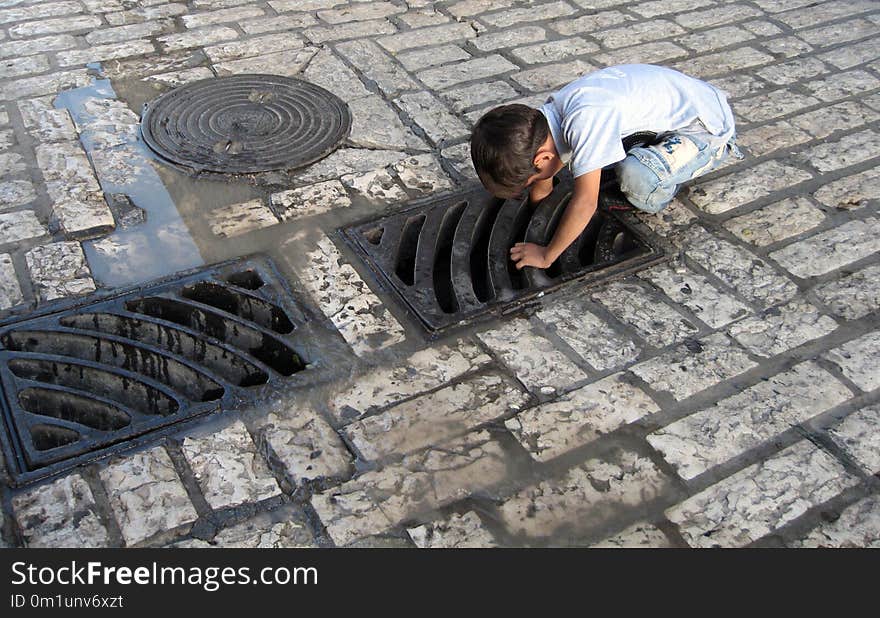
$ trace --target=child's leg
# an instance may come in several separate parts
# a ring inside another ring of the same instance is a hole
[[[635,207],[643,211],[657,213],[672,201],[681,184],[709,172],[726,159],[731,148],[726,144],[719,146],[709,133],[702,135],[697,132],[667,134],[658,143],[645,147],[637,147],[630,150],[626,158],[616,166],[622,192]]]

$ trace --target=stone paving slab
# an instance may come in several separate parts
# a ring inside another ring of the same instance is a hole
[[[810,361],[796,366],[789,371],[780,373],[710,407],[692,414],[650,434],[647,439],[676,469],[683,478],[691,479],[751,448],[757,447],[783,432],[844,402],[853,395],[849,389],[825,370]]]
[[[157,447],[114,463],[100,471],[100,477],[104,484],[115,516],[127,545],[134,545],[160,532],[168,531],[192,522],[197,518],[197,514],[181,482],[170,458],[163,448]]]
[[[27,547],[103,547],[109,544],[108,533],[98,513],[92,490],[80,474],[72,474],[20,494],[13,498],[12,507]]]
[[[805,547],[814,548],[822,547],[827,548],[845,547],[850,548],[880,548],[880,497],[874,496],[869,496],[846,508],[835,521],[823,522],[802,539],[789,543],[788,547],[801,548]]]
[[[237,197],[194,199],[180,213],[206,263],[268,249],[318,323],[338,332],[351,348],[332,360],[340,370],[308,404],[299,396],[249,408],[246,423],[186,437],[183,460],[177,445],[156,447],[26,488],[14,489],[4,518],[27,545],[323,546],[459,547],[521,544],[661,547],[680,544],[736,546],[777,533],[786,545],[866,546],[876,542],[874,484],[876,462],[878,181],[880,133],[880,8],[874,0],[703,0],[616,2],[609,0],[411,0],[129,1],[53,0],[0,6],[0,318],[25,316],[36,306],[114,288],[104,285],[106,247],[124,247],[126,234],[141,234],[129,220],[114,221],[101,185],[139,188],[141,165],[150,165],[136,145],[141,104],[176,85],[217,75],[261,71],[301,77],[328,89],[351,105],[354,123],[346,144],[323,160],[293,173],[232,180]],[[469,129],[485,111],[503,102],[540,106],[556,86],[608,63],[654,62],[683,69],[728,91],[745,157],[689,184],[665,211],[635,216],[678,249],[677,259],[600,288],[572,287],[448,336],[426,338],[333,235],[336,227],[476,182],[468,142]],[[64,90],[93,86],[103,75],[118,98],[86,97],[76,123],[57,97]],[[188,197],[204,179],[180,177],[156,164],[170,194]],[[196,510],[220,509],[217,532],[192,525]],[[799,431],[815,436],[829,451],[798,441]],[[813,508],[831,498],[835,513]]]
[[[821,504],[859,481],[829,455],[807,441],[800,441],[763,462],[752,465],[668,510],[667,515],[671,521],[677,524],[685,540],[693,547],[744,546],[763,537],[803,514],[810,508]]]
[[[618,373],[569,393],[558,399],[526,410],[506,422],[506,426],[537,461],[546,461],[588,444],[605,434],[659,411],[659,407],[641,390],[628,382],[625,374]]]
[[[244,424],[238,421],[221,431],[200,437],[186,437],[182,445],[183,452],[210,506],[215,509],[237,506],[249,502],[257,502],[280,495],[280,490],[266,463],[258,452]]]
[[[515,535],[527,543],[549,536],[559,543],[581,545],[580,535],[588,533],[589,529],[610,522],[613,513],[622,507],[637,508],[657,498],[668,490],[669,479],[662,474],[650,460],[631,452],[620,451],[603,460],[592,459],[570,471],[561,479],[548,479],[515,495],[499,507],[500,521]]]

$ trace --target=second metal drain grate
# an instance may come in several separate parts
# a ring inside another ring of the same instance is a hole
[[[106,453],[107,449],[218,408],[222,404],[257,396],[262,386],[292,380],[315,359],[309,358],[313,343],[304,328],[305,317],[287,294],[268,260],[253,258],[208,269],[149,287],[77,307],[19,321],[0,328],[0,379],[2,383],[5,432],[0,431],[8,465],[17,481],[25,482]]]
[[[529,268],[518,271],[508,255],[513,243],[524,241],[545,245],[549,243],[570,198],[570,184],[564,181],[555,188],[553,193],[536,207],[529,205],[527,200],[500,200],[492,198],[482,189],[441,200],[373,221],[346,228],[343,233],[363,258],[391,287],[429,330],[436,331],[514,302],[524,300],[573,279],[603,280],[647,267],[664,259],[663,242],[632,215],[598,211],[580,236],[547,271]]]

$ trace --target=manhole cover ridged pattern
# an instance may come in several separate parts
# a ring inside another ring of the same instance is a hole
[[[182,86],[163,95],[145,107],[141,125],[145,143],[163,159],[196,170],[229,173],[253,173],[302,167],[330,154],[349,134],[352,120],[348,106],[336,96],[321,87],[298,79],[273,75],[255,74],[206,79]]]
[[[304,371],[310,361],[304,351],[311,348],[297,336],[305,318],[284,291],[268,261],[256,258],[206,270],[186,277],[77,308],[21,321],[0,328],[0,377],[3,387],[4,424],[3,445],[14,476],[30,478],[43,469],[48,474],[99,454],[100,450],[213,410],[222,403],[255,395],[262,386]]]
[[[500,200],[489,197],[482,189],[443,199],[390,216],[346,228],[342,232],[355,250],[430,331],[436,331],[529,298],[574,279],[598,281],[631,273],[666,259],[666,244],[631,215],[598,211],[580,237],[546,270],[527,268],[518,271],[508,255],[512,244],[522,241],[548,245],[570,199],[572,181],[565,179],[555,187],[553,193],[535,207],[524,200]]]

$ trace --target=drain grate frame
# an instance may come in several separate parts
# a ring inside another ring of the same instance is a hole
[[[322,159],[340,147],[351,131],[352,117],[348,104],[322,87],[297,78],[267,74],[240,74],[230,76],[209,78],[179,86],[144,105],[141,121],[141,135],[150,149],[164,161],[191,171],[230,174],[251,174],[300,168]]]
[[[509,258],[509,247],[520,241],[548,244],[570,199],[573,183],[569,175],[563,175],[551,194],[536,206],[529,206],[528,199],[504,200],[492,197],[481,187],[416,203],[396,213],[347,226],[338,230],[344,241],[375,275],[379,282],[430,335],[437,335],[451,328],[510,311],[543,294],[578,281],[588,286],[620,278],[668,260],[675,254],[670,244],[643,224],[632,212],[610,212],[601,205],[616,200],[611,190],[600,195],[600,207],[580,237],[546,270],[527,267],[518,272]]]
[[[261,398],[280,386],[296,388],[316,381],[315,369],[323,364],[315,350],[315,327],[310,313],[293,298],[271,261],[265,256],[251,256],[193,271],[141,287],[56,305],[25,317],[0,322],[0,376],[2,416],[0,439],[8,471],[16,485],[23,485],[113,453],[147,443],[217,411]]]

